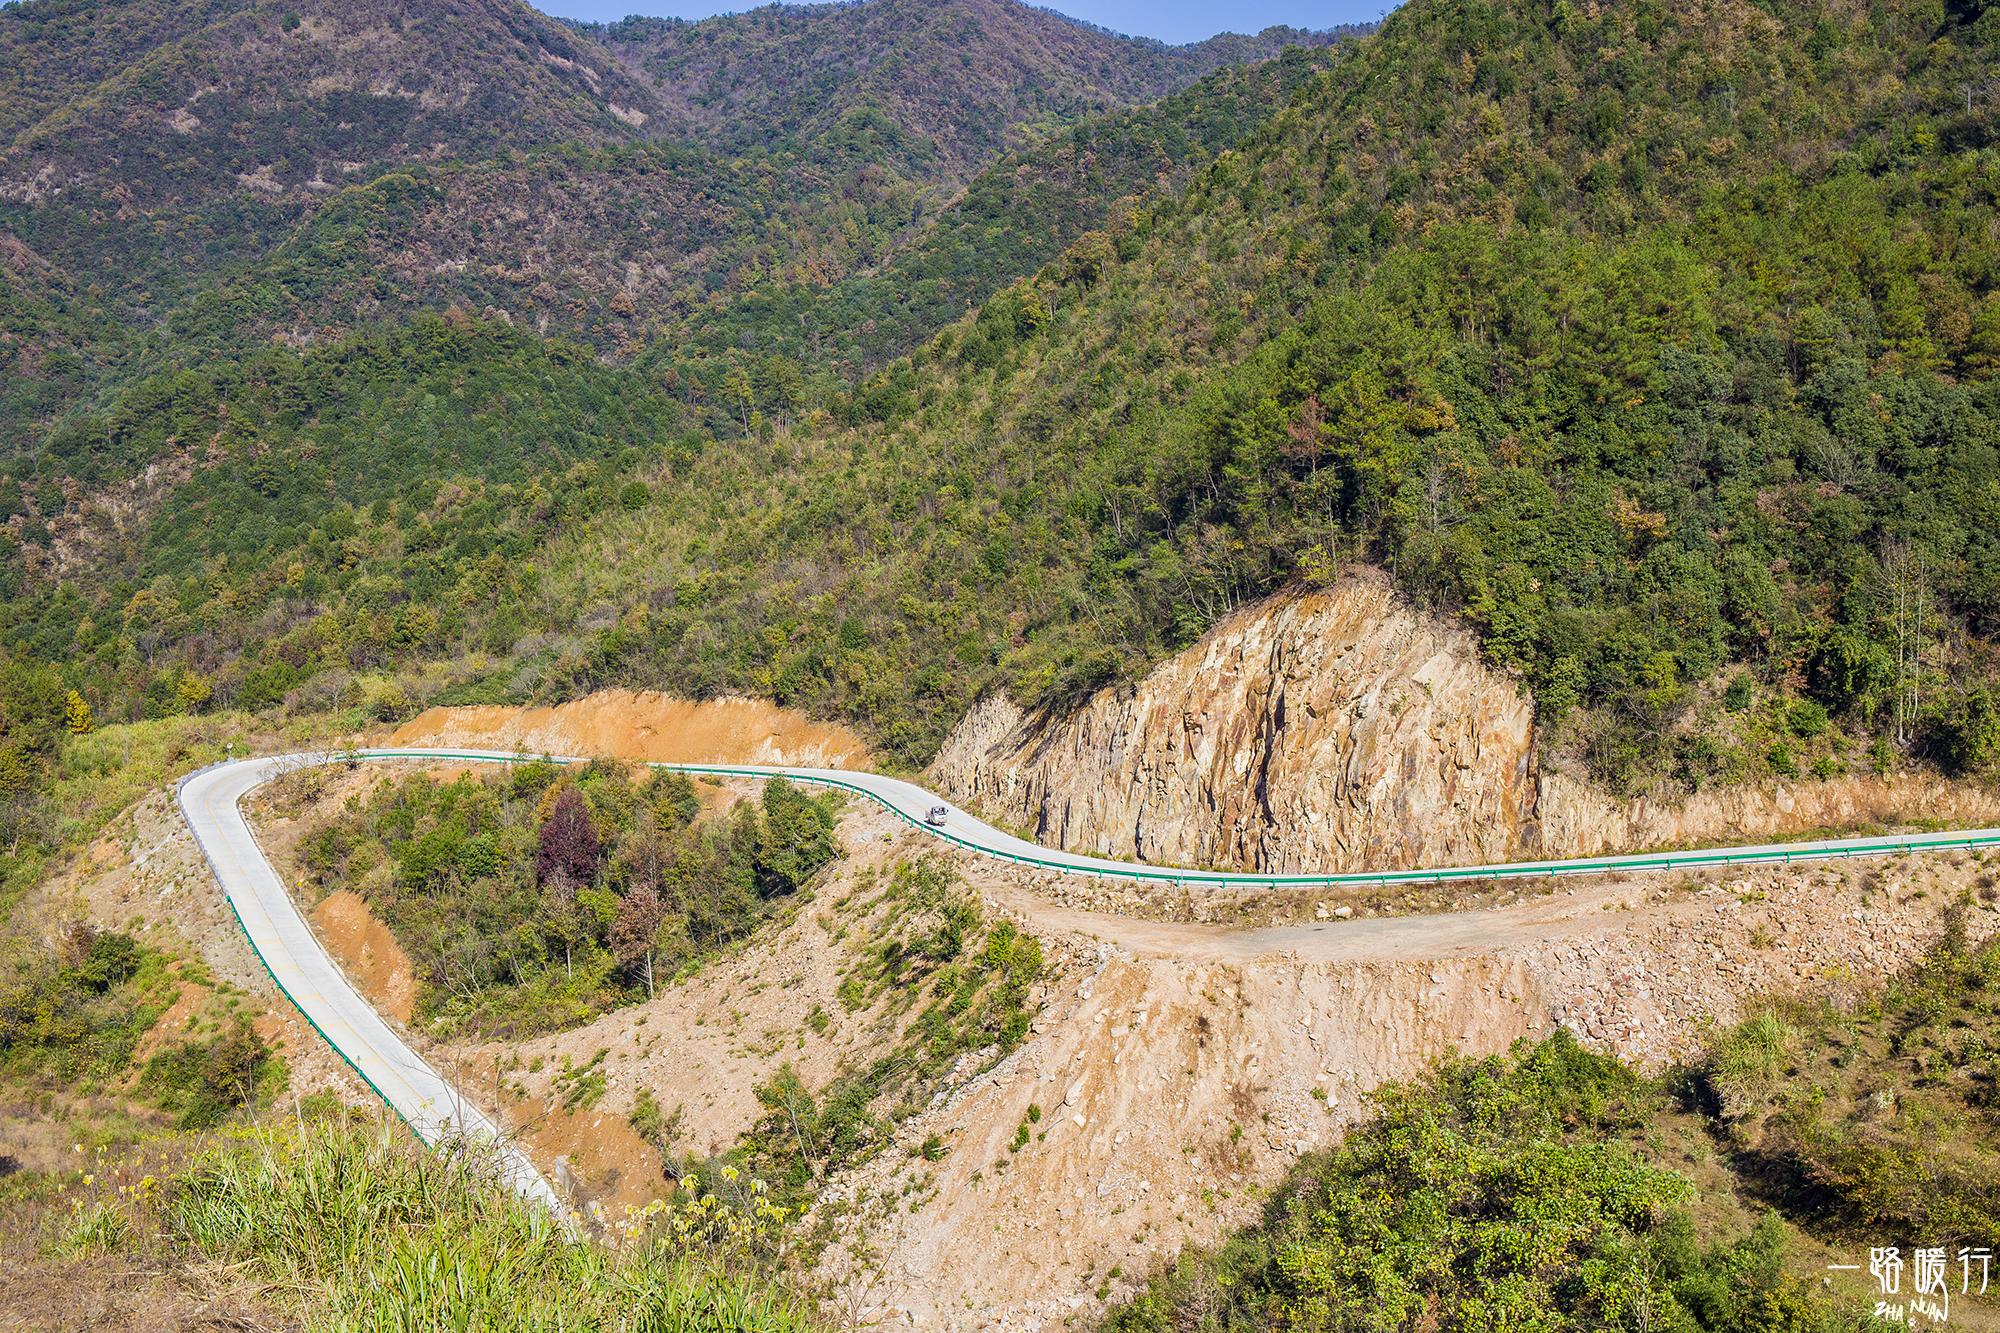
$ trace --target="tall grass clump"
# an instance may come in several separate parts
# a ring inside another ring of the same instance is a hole
[[[175,1244],[209,1259],[243,1267],[297,1308],[305,1329],[408,1333],[483,1330],[643,1333],[804,1333],[814,1325],[805,1308],[759,1270],[724,1268],[712,1255],[678,1246],[667,1236],[643,1236],[617,1248],[574,1237],[543,1211],[519,1200],[483,1165],[470,1157],[441,1158],[382,1131],[342,1125],[259,1132],[201,1159],[163,1197],[164,1231]]]

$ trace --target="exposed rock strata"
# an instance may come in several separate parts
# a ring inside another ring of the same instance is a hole
[[[1483,662],[1467,630],[1402,602],[1385,574],[1366,570],[1324,591],[1293,591],[1241,610],[1130,689],[1101,691],[1068,717],[1029,716],[1006,698],[989,697],[969,712],[930,769],[937,787],[998,821],[1024,828],[1047,845],[1161,863],[1295,872],[1419,866],[1573,855],[1713,841],[1735,841],[1914,819],[2000,820],[2000,793],[1916,775],[1887,780],[1856,777],[1709,791],[1681,801],[1620,801],[1576,778],[1538,767],[1531,701]]]
[[[1537,804],[1541,834],[1548,855],[1582,855],[1706,843],[1733,843],[1820,831],[1837,831],[1935,821],[1962,825],[2000,822],[2000,792],[1972,784],[1951,782],[1935,775],[1908,773],[1885,778],[1862,776],[1720,788],[1668,802],[1643,797],[1622,802],[1570,775],[1545,772],[1540,776]]]
[[[1535,841],[1532,706],[1513,684],[1483,665],[1467,632],[1402,604],[1384,575],[1351,576],[1329,591],[1287,594],[1241,611],[1129,691],[1102,691],[1067,719],[1029,718],[1006,699],[988,698],[961,723],[933,765],[932,774],[946,791],[1057,846],[1165,863],[1244,866],[1281,871],[1511,857]]]

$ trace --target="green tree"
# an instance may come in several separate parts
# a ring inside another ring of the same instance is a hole
[[[67,693],[65,703],[65,722],[69,731],[77,735],[85,734],[92,730],[93,724],[92,712],[87,701],[76,689],[70,689]]]
[[[763,797],[763,832],[758,851],[758,879],[760,890],[767,895],[789,894],[838,854],[832,833],[833,821],[826,807],[783,778],[766,782]]]

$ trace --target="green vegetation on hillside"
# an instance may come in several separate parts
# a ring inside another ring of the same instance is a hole
[[[420,987],[420,1010],[434,1029],[520,1035],[573,1025],[652,990],[753,929],[777,901],[799,888],[835,856],[830,805],[781,780],[765,784],[760,802],[740,802],[726,815],[700,819],[697,791],[684,776],[660,772],[637,786],[619,764],[592,764],[577,770],[530,762],[496,775],[439,781],[420,775],[390,783],[315,831],[301,846],[301,863],[321,893],[346,888],[361,894],[411,957]]]
[[[19,73],[0,89],[0,159],[10,176],[30,177],[46,168],[59,189],[11,193],[10,220],[47,218],[84,232],[139,238],[166,235],[215,202],[225,209],[258,200],[296,218],[315,194],[360,168],[432,156],[439,144],[454,158],[564,141],[620,141],[636,136],[610,105],[652,110],[648,90],[574,30],[523,7],[436,0],[414,6],[355,0],[336,5],[308,0],[34,0],[0,12],[0,65]],[[138,226],[112,226],[118,213]]]
[[[2000,1215],[1994,1052],[2000,1049],[2000,942],[1970,949],[1958,924],[1915,972],[1845,1006],[1776,1000],[1718,1036],[1691,1067],[1652,1081],[1578,1046],[1565,1032],[1503,1058],[1449,1063],[1429,1078],[1379,1091],[1376,1114],[1333,1151],[1302,1162],[1273,1194],[1262,1219],[1213,1250],[1186,1256],[1108,1319],[1122,1333],[1158,1330],[1438,1328],[1825,1330],[1860,1328],[1859,1291],[1828,1290],[1798,1253],[1807,1240],[1850,1254],[1900,1238],[1948,1247],[1986,1244]]]
[[[1076,123],[1178,90],[1223,66],[1332,36],[1280,30],[1179,48],[1102,33],[1049,12],[994,0],[891,1],[777,18],[772,10],[683,24],[639,20],[606,28],[558,22],[520,3],[153,0],[38,0],[0,7],[0,65],[21,73],[0,90],[0,338],[0,421],[7,454],[70,407],[109,396],[149,369],[199,367],[217,354],[244,356],[269,339],[316,340],[419,310],[484,309],[621,354],[763,283],[817,287],[872,267],[921,234],[961,186],[999,156]]]
[[[698,136],[726,153],[752,156],[795,148],[806,159],[921,181],[960,183],[1002,152],[1100,112],[1158,99],[1228,64],[1267,59],[1286,46],[1325,41],[1333,35],[1275,27],[1251,37],[1230,34],[1184,47],[1122,36],[1044,8],[985,0],[876,0],[842,8],[775,4],[701,23],[641,16],[586,30],[655,86]]]
[[[240,992],[123,934],[71,925],[46,948],[14,931],[0,937],[0,1092],[9,1128],[0,1152],[0,1247],[6,1308],[33,1326],[72,1326],[75,1308],[91,1326],[177,1326],[226,1320],[319,1330],[648,1330],[786,1333],[818,1326],[811,1308],[784,1285],[793,1275],[779,1267],[795,1218],[767,1202],[736,1209],[696,1196],[609,1221],[613,1236],[574,1236],[507,1186],[478,1152],[432,1153],[385,1115],[358,1120],[327,1092],[275,1105],[288,1071],[245,1020]]]
[[[1187,1257],[1107,1322],[1118,1333],[1189,1330],[1429,1328],[1451,1333],[1507,1327],[1553,1330],[1833,1330],[1860,1327],[1785,1266],[1786,1240],[1775,1217],[1736,1237],[1705,1235],[1690,1211],[1694,1193],[1687,1179],[1648,1163],[1640,1141],[1665,1108],[1660,1090],[1560,1033],[1537,1046],[1521,1045],[1511,1057],[1452,1063],[1430,1078],[1378,1094],[1379,1113],[1331,1152],[1301,1164],[1275,1196],[1262,1220],[1214,1252]]]
[[[644,457],[657,465],[675,413],[664,397],[575,349],[491,326],[424,315],[396,332],[369,335],[302,355],[275,347],[250,359],[148,380],[111,411],[75,418],[51,439],[28,485],[0,478],[0,514],[24,517],[13,559],[0,572],[12,647],[40,662],[66,662],[68,680],[120,681],[128,715],[165,716],[236,705],[265,709],[322,674],[418,659],[465,635],[468,614],[518,603],[509,587],[531,572],[530,555],[540,541],[636,494],[621,477]],[[154,506],[141,544],[96,523],[67,530],[112,576],[86,585],[39,571],[55,533],[36,515],[62,512],[61,478],[90,487],[134,487]],[[152,465],[187,474],[158,493],[132,475]],[[109,687],[92,683],[91,694],[108,704]]]
[[[1925,1238],[1925,1243],[1985,1244],[2000,1228],[2000,943],[1969,950],[1955,934],[1920,968],[1849,1009],[1822,1003],[1773,1003],[1722,1037],[1696,1072],[1698,1087],[1740,1169],[1787,1209],[1817,1228],[1847,1235],[1894,1234]],[[1991,872],[1975,877],[1986,902],[1995,900]]]
[[[1291,106],[1192,178],[1094,233],[911,356],[841,393],[782,355],[725,356],[693,380],[671,358],[623,373],[571,363],[522,335],[472,325],[403,379],[435,385],[461,360],[484,386],[438,417],[394,380],[353,388],[339,347],[305,357],[329,395],[307,425],[253,394],[229,393],[235,470],[195,467],[119,576],[88,585],[48,575],[51,521],[31,517],[9,564],[11,640],[86,679],[103,711],[162,706],[205,655],[221,701],[246,688],[260,706],[342,658],[405,670],[444,655],[495,698],[639,682],[698,694],[737,688],[863,722],[898,756],[919,761],[982,689],[1055,703],[1140,670],[1249,598],[1365,559],[1390,564],[1412,596],[1463,615],[1603,778],[1623,790],[1926,760],[1955,773],[1991,772],[2000,758],[1991,640],[2000,607],[2000,454],[1996,454],[1985,101],[1962,91],[2000,28],[1912,3],[1861,11],[1619,5],[1599,12],[1442,0],[1401,9],[1375,36],[1343,47]],[[181,439],[163,386],[65,432],[21,486],[40,516],[66,510],[66,476],[119,476]],[[474,469],[460,440],[490,426],[493,403],[515,404],[500,440],[554,411],[579,475],[532,469],[516,444]],[[375,478],[462,472],[471,513],[348,494]],[[1755,716],[1731,723],[1723,686],[1739,676]],[[216,607],[198,640],[173,608]],[[297,490],[258,458],[301,458]],[[364,401],[379,448],[342,423]],[[538,519],[575,495],[577,524]],[[168,592],[167,633],[145,635]]]
[[[221,711],[102,726],[81,691],[64,686],[64,674],[54,666],[15,659],[0,651],[0,844],[0,934],[19,899],[51,869],[107,832],[138,802],[195,769],[256,746],[271,750],[309,745],[361,720],[359,708],[349,715],[309,715],[281,728],[246,712]]]
[[[862,723],[897,758],[920,762],[982,690],[1055,705],[1138,672],[1253,597],[1366,560],[1391,566],[1410,595],[1468,620],[1493,661],[1532,689],[1549,734],[1621,792],[1928,762],[1957,775],[1999,771],[2000,480],[1991,101],[1979,74],[2000,36],[1991,18],[1904,0],[1861,10],[1715,0],[1695,8],[1424,0],[1364,39],[1025,151],[1030,180],[1103,148],[1102,188],[1123,190],[1174,117],[1216,120],[1162,160],[1215,160],[1113,217],[1097,186],[1050,190],[1055,230],[1093,223],[1066,251],[906,357],[845,388],[827,367],[864,344],[820,348],[790,295],[821,284],[776,258],[741,290],[772,294],[620,369],[492,322],[422,319],[299,352],[272,349],[142,381],[103,409],[76,417],[0,476],[0,596],[10,651],[60,668],[104,718],[241,706],[354,704],[356,670],[399,676],[380,713],[427,701],[563,696],[614,682],[757,694]],[[1040,255],[1019,230],[1041,205],[991,176],[907,260],[895,294],[826,286],[834,323],[899,340],[959,298],[958,261],[1006,217],[967,292]],[[561,152],[582,179],[617,175],[620,153]]]
[[[564,1235],[553,1220],[468,1162],[453,1164],[379,1133],[339,1128],[263,1138],[200,1163],[165,1190],[162,1208],[169,1235],[205,1257],[242,1264],[298,1290],[309,1329],[419,1329],[618,1330],[622,1333],[783,1333],[813,1326],[807,1310],[753,1275],[731,1276],[700,1252],[659,1234],[619,1250]]]
[[[783,267],[745,285],[724,304],[695,314],[649,349],[647,363],[693,377],[711,403],[726,402],[723,386],[733,368],[751,378],[752,411],[778,421],[835,400],[806,376],[803,402],[789,383],[815,365],[865,370],[914,348],[1016,279],[1035,272],[1086,233],[1108,224],[1118,203],[1172,183],[1265,124],[1334,57],[1328,50],[1298,47],[1261,64],[1225,69],[1160,102],[1095,118],[994,162],[915,238],[879,244],[882,259],[871,266],[849,265],[854,275],[829,285],[827,265]]]
[[[866,141],[827,155],[770,139],[762,152],[740,156],[685,142],[521,144],[521,151],[457,162],[397,162],[333,192],[302,221],[270,201],[218,203],[227,244],[83,223],[55,205],[0,214],[40,261],[13,275],[0,306],[0,350],[19,372],[0,391],[0,422],[42,423],[77,397],[154,372],[250,355],[275,332],[325,343],[370,326],[454,307],[505,312],[518,323],[577,337],[620,358],[646,348],[653,373],[724,426],[739,415],[726,387],[733,372],[756,381],[762,417],[786,422],[836,398],[843,374],[907,350],[1107,219],[1116,200],[1187,171],[1273,115],[1328,54],[1296,48],[1261,66],[1227,69],[1160,103],[1101,115],[986,165],[955,201],[939,198],[933,182],[882,171]],[[156,326],[109,317],[120,301],[164,314]],[[116,267],[118,287],[76,280]],[[199,243],[205,256],[196,264],[179,252]]]
[[[587,39],[525,7],[442,0],[419,4],[310,0],[34,0],[0,8],[0,67],[12,73],[0,93],[0,244],[0,367],[10,371],[0,395],[1,451],[14,454],[58,412],[130,378],[135,356],[198,366],[203,349],[161,346],[152,325],[234,266],[260,264],[320,202],[391,167],[436,157],[477,158],[571,142],[618,144],[639,136],[614,110],[658,111],[645,87]],[[27,302],[50,301],[58,319],[16,321],[16,276]],[[253,349],[275,331],[269,323],[240,330],[237,347]]]
[[[0,940],[0,1079],[27,1090],[71,1096],[126,1089],[172,1115],[181,1128],[208,1128],[244,1109],[266,1103],[288,1081],[283,1063],[227,998],[197,1011],[197,1017],[134,1066],[140,1043],[186,987],[211,985],[200,969],[172,969],[168,957],[124,935],[72,922],[48,948],[11,935]]]
[[[163,971],[164,958],[139,946],[129,936],[77,927],[64,932],[56,948],[37,948],[24,941],[11,941],[0,979],[0,1070],[11,1078],[75,1086],[118,1077],[126,1072],[140,1039],[172,1001],[176,987]]]
[[[0,1190],[0,1211],[42,1218],[53,1250],[75,1263],[118,1263],[175,1275],[226,1268],[234,1280],[247,1279],[270,1311],[302,1329],[410,1333],[505,1329],[541,1333],[801,1333],[819,1325],[809,1307],[780,1286],[766,1259],[692,1205],[678,1206],[657,1224],[645,1218],[623,1245],[567,1235],[544,1211],[523,1201],[476,1158],[433,1155],[395,1129],[336,1118],[291,1122],[193,1146],[193,1158],[143,1177],[99,1160],[94,1174],[54,1179],[30,1172]],[[768,1237],[785,1223],[766,1215],[749,1224],[753,1237]]]
[[[552,559],[544,617],[587,587],[567,570],[640,545],[661,557],[602,590],[614,605],[663,586],[700,590],[657,613],[628,670],[684,688],[740,679],[787,700],[870,719],[897,748],[920,758],[978,690],[997,684],[1052,702],[1138,670],[1249,598],[1362,557],[1392,564],[1411,593],[1470,618],[1494,660],[1530,684],[1550,721],[1582,706],[1581,741],[1614,785],[1781,770],[1786,756],[1717,754],[1692,718],[1704,685],[1737,661],[1766,689],[1825,708],[1850,740],[1837,764],[1880,740],[1958,771],[1989,771],[2000,756],[1988,645],[1999,603],[1993,551],[2000,492],[1987,340],[1983,104],[1966,116],[1960,87],[1997,30],[1913,6],[1872,17],[1714,5],[1702,13],[1615,6],[1592,19],[1525,6],[1442,3],[1406,6],[1268,128],[1104,240],[1085,243],[857,392],[840,427],[760,450],[703,453],[687,487]],[[730,531],[729,560],[714,560],[705,533]]]
[[[281,736],[250,715],[221,711],[105,726],[81,690],[66,683],[70,676],[58,666],[0,650],[0,849],[0,932],[19,898],[59,859],[86,846],[139,800],[184,773],[224,757],[229,746],[244,754],[252,737],[267,745],[316,739],[336,724],[324,716],[299,723]]]
[[[70,730],[69,691],[62,672],[51,664],[21,660],[10,653],[0,653],[0,837],[10,848],[4,867],[0,867],[0,922],[14,898],[38,877],[43,857],[60,846],[52,788],[64,740]]]

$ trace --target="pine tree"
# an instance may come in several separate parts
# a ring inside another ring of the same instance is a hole
[[[90,732],[94,725],[92,711],[86,699],[76,689],[69,689],[67,693],[65,703],[65,720],[68,730],[73,734],[80,735]]]

